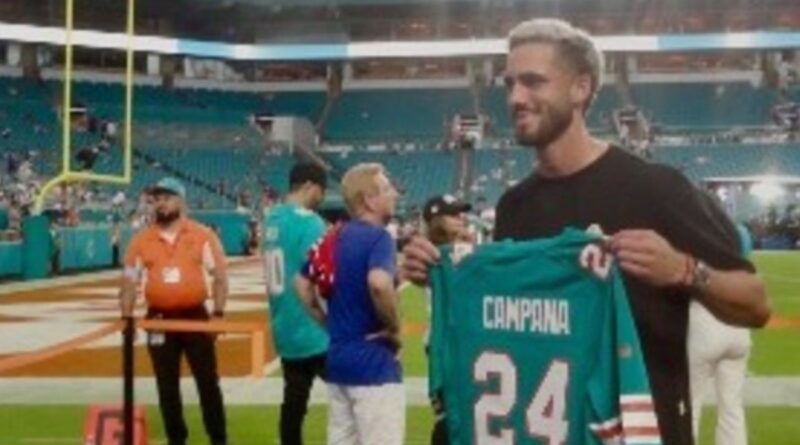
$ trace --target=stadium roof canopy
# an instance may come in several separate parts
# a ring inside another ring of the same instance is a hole
[[[598,34],[610,35],[630,32],[641,28],[638,23],[648,18],[663,21],[702,13],[709,18],[722,17],[726,11],[738,11],[754,20],[754,26],[734,28],[742,30],[771,29],[762,25],[780,14],[797,10],[797,0],[169,0],[136,0],[136,34],[232,43],[282,42],[395,40],[428,38],[432,35],[417,37],[408,30],[418,25],[427,27],[427,31],[438,37],[504,37],[506,22],[513,23],[523,17],[565,17]],[[57,27],[64,26],[64,0],[1,0],[0,5],[0,23]],[[125,0],[74,0],[76,28],[109,32],[125,32]],[[725,17],[699,30],[707,33],[728,30]],[[765,15],[770,16],[769,20],[758,19]]]

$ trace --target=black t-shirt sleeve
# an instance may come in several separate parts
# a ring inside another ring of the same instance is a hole
[[[493,240],[497,241],[507,237],[509,233],[508,220],[507,214],[509,213],[508,204],[511,198],[511,190],[507,190],[500,198],[496,207],[495,214],[495,223],[493,236]]]
[[[742,256],[738,235],[733,223],[721,208],[679,172],[670,168],[664,168],[655,175],[658,177],[659,203],[657,224],[659,233],[666,237],[674,247],[706,262],[713,267],[722,270],[742,270],[755,271],[753,265]]]

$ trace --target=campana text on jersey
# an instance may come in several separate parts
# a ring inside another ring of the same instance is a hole
[[[483,297],[483,328],[489,330],[504,330],[520,332],[529,332],[554,335],[570,335],[569,302],[563,299],[552,299],[498,296],[487,295]]]

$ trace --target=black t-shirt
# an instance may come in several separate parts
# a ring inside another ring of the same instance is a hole
[[[753,266],[739,255],[737,232],[731,221],[678,171],[670,167],[648,163],[613,146],[608,151],[587,167],[567,177],[549,179],[532,175],[504,193],[497,207],[495,240],[510,239],[521,240],[555,236],[568,226],[584,229],[595,223],[600,225],[605,234],[613,234],[623,229],[651,229],[663,236],[676,248],[703,260],[715,268],[725,270],[753,270]],[[657,288],[632,277],[624,276],[632,310],[637,325],[654,396],[657,414],[665,445],[693,443],[692,436],[686,343],[687,337],[689,294],[678,288]]]

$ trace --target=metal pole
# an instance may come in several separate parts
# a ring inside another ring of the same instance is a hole
[[[125,323],[123,334],[123,377],[124,381],[123,390],[123,445],[133,445],[134,433],[134,420],[133,416],[134,396],[134,331],[135,327],[133,317],[124,317]]]

